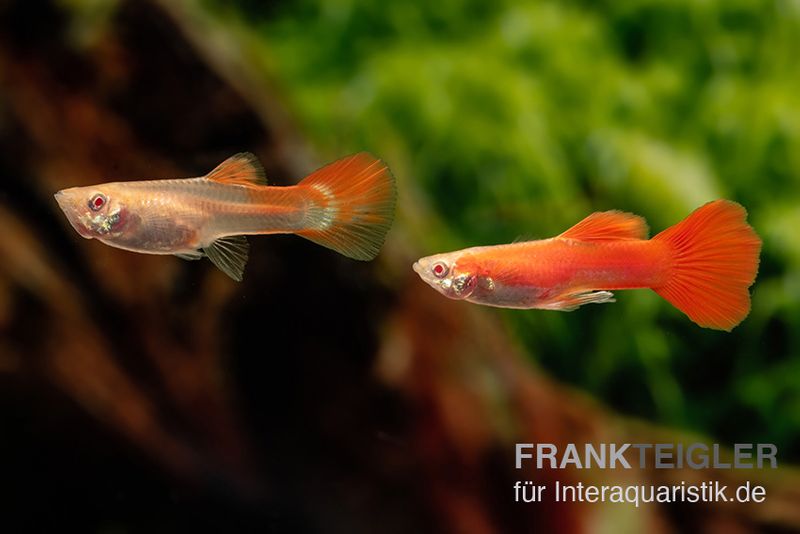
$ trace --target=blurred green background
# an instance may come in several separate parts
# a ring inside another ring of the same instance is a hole
[[[521,237],[547,237],[559,233],[594,210],[623,209],[645,216],[654,235],[709,199],[730,198],[743,204],[764,244],[750,317],[730,334],[701,329],[650,291],[619,292],[616,305],[590,306],[570,314],[535,311],[499,311],[534,360],[557,378],[588,392],[622,412],[707,434],[727,442],[762,441],[778,443],[782,459],[800,460],[800,71],[800,4],[793,1],[707,0],[653,0],[581,2],[346,0],[308,0],[276,5],[250,0],[205,2],[204,6],[239,32],[262,68],[278,81],[283,100],[322,153],[331,157],[365,148],[389,160],[406,194],[400,216],[412,230],[408,238],[423,255],[477,245],[506,243]]]
[[[219,531],[360,533],[651,532],[788,532],[800,530],[800,161],[800,2],[742,0],[578,2],[352,0],[6,0],[0,3],[0,466],[1,528],[19,521],[90,532]],[[595,210],[622,209],[644,216],[655,234],[715,197],[742,203],[764,244],[751,315],[730,334],[700,328],[650,290],[619,291],[616,302],[568,313],[493,309],[447,300],[411,272],[412,261],[431,253],[557,235]],[[253,237],[244,282],[236,284],[208,263],[121,251],[76,235],[52,198],[59,188],[121,180],[200,176],[232,154],[247,150],[259,156],[273,185],[290,185],[315,168],[353,151],[370,150],[388,163],[399,183],[398,217],[376,262],[355,262],[294,236]],[[515,443],[694,443],[776,443],[780,470],[515,470]],[[671,504],[643,506],[512,502],[514,483],[524,477],[538,483],[671,484],[709,479],[766,485],[769,500],[763,505]]]

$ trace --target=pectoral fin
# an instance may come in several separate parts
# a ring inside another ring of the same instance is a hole
[[[243,277],[243,272],[248,259],[249,251],[249,246],[245,236],[229,236],[215,241],[209,246],[204,248],[203,251],[216,267],[232,278],[237,281],[242,281]]]
[[[585,304],[595,303],[598,304],[614,302],[613,293],[608,291],[587,291],[577,293],[562,295],[555,297],[552,301],[540,306],[543,309],[549,309],[563,311],[573,311]]]

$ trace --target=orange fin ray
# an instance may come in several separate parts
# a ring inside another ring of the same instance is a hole
[[[758,270],[761,240],[746,220],[747,211],[740,204],[727,200],[718,200],[706,204],[697,209],[681,222],[656,235],[652,240],[665,241],[673,248],[673,264],[668,274],[667,281],[663,286],[653,288],[657,293],[687,315],[694,322],[703,327],[729,331],[737,325],[748,315],[750,308],[749,286],[754,282]]]
[[[234,155],[225,160],[209,173],[205,176],[209,180],[226,184],[250,186],[257,185],[263,186],[267,184],[266,176],[263,167],[256,157],[256,156],[248,152],[242,152]]]
[[[396,200],[396,188],[394,179],[385,163],[371,155],[361,152],[336,161],[316,171],[304,179],[299,185],[313,189],[318,200],[315,206],[309,209],[309,229],[296,232],[300,236],[354,259],[370,260],[376,257],[382,246],[393,220]]]
[[[632,239],[646,239],[648,234],[648,226],[643,218],[634,214],[614,210],[602,212],[594,212],[557,237],[585,241],[606,241]]]

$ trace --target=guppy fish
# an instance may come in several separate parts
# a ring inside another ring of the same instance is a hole
[[[758,269],[761,241],[746,221],[746,210],[734,201],[716,200],[697,209],[684,220],[649,239],[645,219],[633,214],[617,211],[595,212],[557,237],[505,245],[477,247],[421,258],[412,267],[425,282],[447,297],[496,307],[571,311],[584,304],[614,302],[611,290],[643,288],[651,288],[702,327],[730,331],[748,315],[750,308],[749,286],[754,282]]]
[[[204,177],[193,178],[109,183],[93,186],[64,189],[54,194],[57,202],[76,231],[85,238],[94,238],[110,246],[141,253],[175,255],[185,259],[198,259],[205,256],[231,278],[241,282],[248,255],[248,244],[244,235],[286,233],[296,234],[354,259],[369,260],[377,256],[393,220],[396,195],[394,179],[385,164],[367,153],[359,153],[339,160],[316,171],[294,186],[268,187],[263,168],[252,153],[239,153],[226,160]]]

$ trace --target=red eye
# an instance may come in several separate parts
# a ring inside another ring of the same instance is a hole
[[[90,209],[96,211],[101,209],[106,203],[106,199],[104,195],[100,194],[95,194],[89,201],[89,205]]]
[[[447,274],[448,270],[447,265],[442,262],[436,262],[432,267],[432,271],[434,275],[438,278],[442,278]]]

